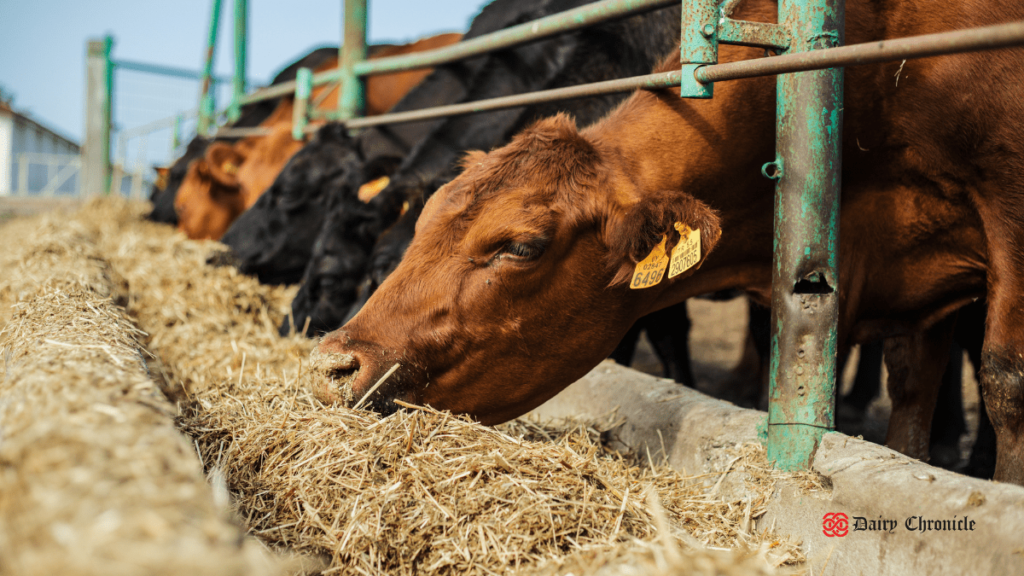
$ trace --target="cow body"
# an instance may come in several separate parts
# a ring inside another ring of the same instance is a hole
[[[540,122],[502,149],[466,158],[466,171],[428,200],[406,257],[352,322],[323,339],[316,361],[343,379],[357,399],[395,363],[401,366],[371,399],[379,410],[393,410],[392,397],[472,414],[485,422],[501,422],[537,406],[600,362],[637,318],[699,294],[740,287],[766,305],[771,291],[773,189],[758,168],[774,158],[775,78],[720,82],[711,101],[682,100],[669,90],[638,92],[606,119],[581,132],[564,116]],[[1024,105],[1014,92],[1024,78],[1019,49],[905,62],[897,85],[894,75],[900,63],[849,68],[845,80],[838,342],[841,354],[853,343],[889,337],[890,391],[894,405],[887,444],[926,459],[931,416],[952,336],[951,312],[984,295],[989,306],[981,364],[985,401],[998,437],[997,479],[1024,483],[1024,308],[1021,272],[1024,267],[1024,135],[1020,130]],[[974,1],[970,11],[951,1],[922,11],[914,1],[879,3],[863,0],[847,2],[846,43],[854,43],[998,23],[1024,17],[1024,8]],[[644,291],[627,286],[635,267],[666,235],[669,249],[678,241],[677,221],[701,232],[701,263]],[[776,7],[770,1],[743,2],[737,18],[774,22]],[[722,46],[722,62],[761,56],[757,50]],[[983,98],[965,87],[991,85]],[[675,55],[660,70],[679,67]]]
[[[369,232],[370,242],[395,222],[404,203],[426,198],[459,172],[458,159],[466,150],[487,149],[507,143],[515,133],[536,120],[563,110],[570,111],[582,124],[597,120],[625,98],[619,94],[554,103],[548,103],[447,119],[421,141],[392,176],[390,184],[372,202],[375,208],[371,218],[354,220],[343,205],[329,213],[291,311],[297,323],[308,316],[318,332],[338,328],[357,299],[356,287],[373,290],[374,277],[383,278],[400,260],[408,243],[409,235],[390,235],[371,258],[354,259],[338,252],[364,242]],[[471,101],[647,73],[674,44],[679,36],[679,8],[672,7],[491,54],[478,78],[473,82],[465,100]],[[522,11],[514,23],[531,20],[586,4],[586,0],[549,0],[533,2],[531,9]],[[417,213],[409,211],[396,226],[412,230]]]

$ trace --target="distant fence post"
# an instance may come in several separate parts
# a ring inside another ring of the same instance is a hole
[[[102,40],[92,40],[87,43],[85,117],[85,138],[82,154],[82,169],[81,192],[83,196],[96,193],[109,194],[111,181],[110,157],[113,79],[113,64],[110,57],[113,41],[112,36],[107,36]]]
[[[221,8],[221,0],[213,0],[208,39],[205,55],[205,60],[201,85],[198,126],[197,131],[200,136],[207,136],[214,120],[215,108],[215,90],[213,76],[214,59],[215,55]]]
[[[367,4],[366,0],[344,0],[343,43],[340,49],[339,60],[341,73],[338,112],[341,120],[346,120],[363,115],[365,104],[363,80],[355,74],[354,68],[357,63],[366,59],[366,42]]]
[[[240,116],[241,98],[245,96],[246,89],[247,47],[247,0],[234,0],[234,53],[235,57],[234,74],[232,88],[232,99],[228,111],[228,121],[235,122]]]

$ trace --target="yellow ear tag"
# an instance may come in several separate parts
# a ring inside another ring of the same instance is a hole
[[[655,246],[651,253],[643,260],[637,264],[630,285],[631,289],[642,289],[651,287],[659,283],[662,279],[669,262],[665,248],[667,237],[663,235],[661,242]]]
[[[231,175],[236,175],[238,168],[234,163],[230,162],[225,162],[221,168],[226,174]]]
[[[680,239],[676,246],[672,249],[671,262],[669,269],[668,277],[672,278],[688,270],[700,261],[701,249],[701,236],[699,230],[690,228],[685,224],[677,222],[673,225],[680,234]]]
[[[387,187],[390,181],[389,177],[383,176],[364,184],[358,189],[357,196],[362,202],[367,203]]]

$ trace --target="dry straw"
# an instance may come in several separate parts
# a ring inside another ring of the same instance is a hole
[[[108,201],[87,205],[75,220],[93,223],[96,249],[125,282],[124,304],[146,334],[145,344],[160,360],[153,370],[167,393],[180,401],[179,426],[193,438],[207,472],[226,481],[237,513],[249,531],[271,544],[324,558],[326,574],[425,574],[588,573],[620,563],[622,573],[760,574],[803,562],[798,547],[755,525],[772,493],[775,479],[758,446],[736,447],[730,454],[729,476],[747,484],[744,498],[724,496],[719,472],[687,478],[673,470],[607,451],[600,443],[600,429],[580,423],[544,425],[521,420],[493,429],[458,417],[416,406],[382,419],[371,413],[320,403],[311,392],[326,377],[309,369],[308,357],[315,343],[300,336],[278,338],[277,327],[287,313],[292,290],[262,286],[233,270],[204,264],[216,244],[191,242],[163,227],[139,221],[139,209]]]
[[[257,574],[278,572],[253,540],[245,544],[225,505],[217,502],[186,438],[173,427],[174,408],[148,377],[138,341],[142,334],[114,301],[123,296],[123,285],[96,249],[88,227],[54,218],[18,221],[0,227],[0,270],[0,355],[3,365],[0,374],[0,573],[23,575],[48,574]]]

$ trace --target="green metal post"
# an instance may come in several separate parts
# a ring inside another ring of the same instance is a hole
[[[111,151],[112,116],[114,89],[114,66],[111,55],[113,44],[113,36],[107,35],[104,39],[104,46],[105,74],[104,83],[106,96],[103,102],[103,153],[104,163],[106,167],[104,181],[103,193],[109,195],[111,188],[112,172],[110,163]]]
[[[247,0],[234,0],[234,50],[235,60],[232,87],[232,99],[228,111],[228,121],[235,122],[240,117],[241,99],[245,94],[246,90],[247,56]]]
[[[212,125],[216,107],[215,98],[215,88],[213,84],[213,71],[221,8],[221,0],[213,0],[208,39],[205,54],[205,60],[201,85],[198,125],[197,131],[201,135],[207,135]]]
[[[293,126],[292,135],[295,140],[304,140],[304,131],[308,123],[308,113],[309,101],[312,90],[312,70],[304,67],[297,69],[295,98],[293,110]]]
[[[776,197],[772,305],[771,372],[767,454],[769,461],[784,471],[807,468],[823,435],[834,428],[834,398],[836,375],[838,292],[839,206],[840,197],[843,72],[842,67],[780,75],[777,80],[777,159],[763,168],[764,175],[777,180]],[[792,42],[789,54],[842,46],[844,33],[844,0],[779,0],[779,23],[791,33]]]
[[[366,59],[366,36],[367,14],[366,0],[344,0],[343,42],[339,53],[340,90],[338,109],[338,115],[341,121],[362,116],[365,108],[365,88],[363,80],[355,75],[355,64]]]
[[[713,84],[700,84],[694,77],[695,70],[701,66],[718,63],[718,33],[716,0],[688,0],[683,3],[682,8],[680,59],[682,66],[682,83],[680,87],[680,96],[687,98],[711,98],[713,94]]]
[[[173,156],[175,150],[180,146],[181,140],[181,127],[183,118],[180,114],[175,117],[172,127],[171,150],[171,155]]]

